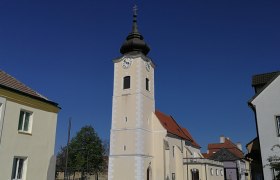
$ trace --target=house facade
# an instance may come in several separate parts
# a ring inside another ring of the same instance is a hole
[[[13,77],[2,71],[0,71],[0,167],[1,171],[0,175],[0,179],[11,180],[15,179],[20,180],[53,180],[55,176],[55,160],[54,151],[56,130],[57,116],[59,109],[58,104],[49,100],[17,80]]]
[[[165,180],[212,180],[220,180],[224,179],[223,173],[220,173],[223,169],[223,163],[203,158],[200,150],[200,146],[196,143],[187,130],[179,125],[172,116],[163,113],[155,109],[154,82],[154,75],[155,65],[152,60],[147,55],[150,49],[143,37],[138,31],[136,15],[136,11],[134,11],[132,32],[127,37],[120,50],[122,56],[114,60],[114,82],[112,110],[112,120],[110,138],[110,151],[108,173],[108,180],[156,180],[160,179]],[[214,171],[218,173],[210,173]]]
[[[255,90],[255,94],[251,100],[249,101],[249,105],[252,109],[255,115],[255,119],[260,149],[263,171],[264,179],[269,180],[274,179],[277,172],[270,168],[268,158],[275,155],[279,156],[280,152],[277,148],[273,147],[280,144],[280,72],[273,72],[269,73],[261,74],[253,76],[252,81],[252,85]]]
[[[224,166],[224,173],[225,179],[232,180],[249,180],[251,179],[249,162],[246,160],[244,155],[242,151],[242,147],[240,143],[234,144],[230,139],[223,136],[220,137],[220,142],[218,143],[213,143],[208,145],[208,148],[207,153],[203,154],[206,157],[210,159],[218,161],[223,162]]]

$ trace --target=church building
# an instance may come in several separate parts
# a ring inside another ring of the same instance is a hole
[[[203,156],[200,151],[200,147],[185,128],[181,127],[172,116],[163,113],[155,109],[154,75],[155,65],[150,57],[147,56],[150,50],[142,35],[138,32],[136,8],[134,8],[132,31],[127,37],[125,41],[120,48],[121,56],[113,61],[114,65],[114,78],[112,108],[112,119],[110,139],[110,151],[108,173],[108,180],[201,180],[205,179],[210,180],[223,180],[223,163],[203,158]]]

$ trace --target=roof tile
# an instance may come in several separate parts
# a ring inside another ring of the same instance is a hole
[[[217,152],[222,149],[226,149],[232,153],[239,158],[244,158],[244,155],[242,151],[233,143],[229,140],[230,139],[225,138],[225,142],[223,143],[216,143],[208,144],[208,151],[209,149],[208,157],[210,157],[216,152]]]
[[[46,100],[48,100],[47,98],[41,95],[27,86],[16,79],[10,75],[6,73],[5,72],[0,70],[0,86],[12,89],[29,95]]]
[[[186,140],[191,141],[191,139],[185,134],[183,130],[172,117],[172,116],[167,115],[157,110],[156,111],[155,113],[157,117],[160,121],[160,122],[165,129],[170,133],[182,138]]]

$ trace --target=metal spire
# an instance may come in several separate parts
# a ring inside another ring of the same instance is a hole
[[[132,33],[138,33],[137,18],[137,12],[138,8],[137,10],[137,5],[134,5],[133,10],[133,22]]]
[[[133,10],[133,18],[132,31],[127,37],[125,41],[122,45],[120,49],[120,52],[123,54],[134,52],[138,53],[140,52],[144,54],[145,55],[147,55],[150,50],[149,46],[148,46],[144,40],[144,37],[139,33],[137,23],[137,10],[138,10],[136,5],[134,5]]]

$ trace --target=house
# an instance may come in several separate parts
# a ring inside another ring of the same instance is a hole
[[[3,71],[0,71],[0,167],[1,171],[0,175],[0,179],[6,180],[10,179],[31,180],[53,180],[55,176],[55,158],[54,151],[56,130],[57,116],[60,109],[57,103],[49,100],[8,74]]]
[[[259,143],[262,163],[263,169],[263,175],[265,180],[269,180],[274,179],[276,172],[270,168],[268,160],[270,156],[278,155],[279,157],[279,152],[275,151],[277,149],[272,150],[273,147],[280,144],[280,71],[256,75],[252,79],[252,85],[255,91],[255,95],[250,99],[248,103],[254,113],[257,132],[257,136]]]
[[[242,147],[240,143],[234,144],[230,139],[223,136],[220,137],[220,142],[218,143],[213,143],[208,145],[208,149],[206,154],[205,152],[203,155],[208,158],[213,160],[220,161],[224,163],[224,171],[225,179],[236,180],[248,180],[250,179],[250,175],[249,162],[246,160],[242,151]]]
[[[156,180],[160,179],[165,180],[220,180],[224,179],[223,172],[223,163],[207,159],[203,157],[200,151],[200,147],[191,135],[187,129],[179,125],[173,117],[155,109],[154,86],[154,75],[155,65],[151,59],[147,56],[150,50],[148,44],[144,41],[144,37],[138,32],[136,10],[134,10],[132,31],[127,37],[120,49],[122,55],[114,60],[114,79],[112,109],[112,120],[110,136],[110,149],[108,175],[108,180]]]

